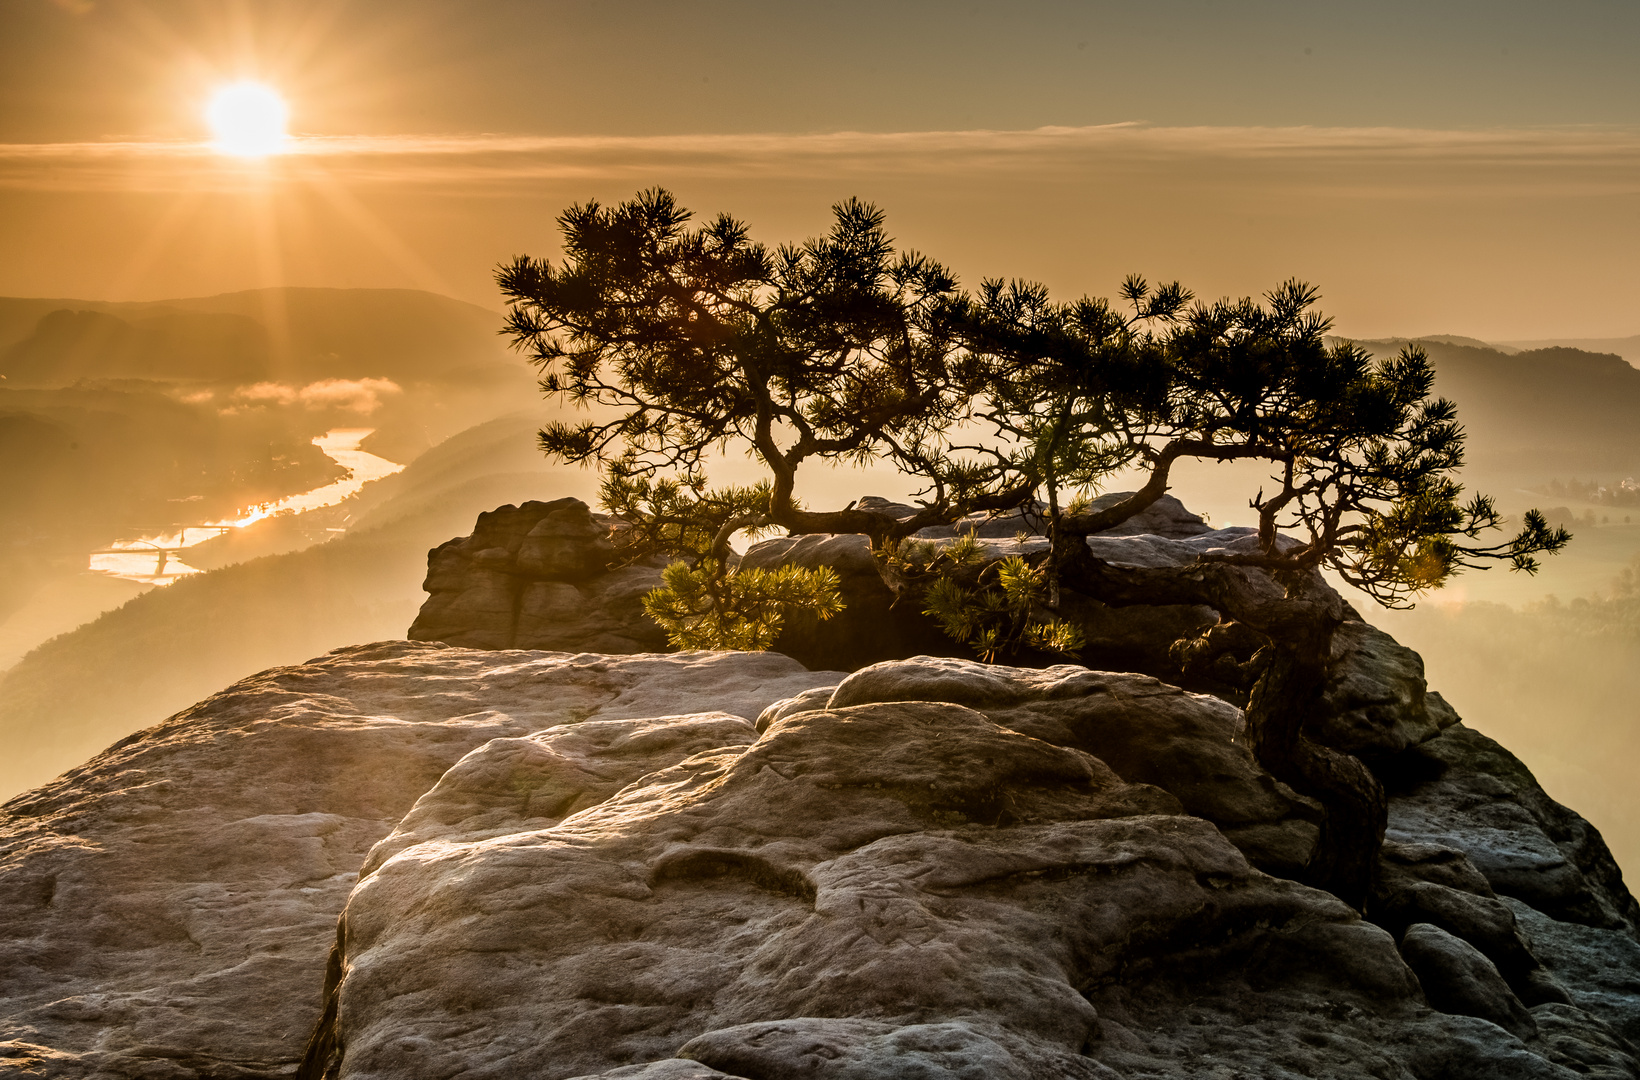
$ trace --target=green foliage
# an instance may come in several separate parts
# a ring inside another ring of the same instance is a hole
[[[1569,538],[1532,512],[1509,540],[1483,543],[1503,522],[1489,498],[1466,495],[1453,477],[1463,460],[1463,434],[1452,403],[1433,396],[1433,368],[1416,346],[1380,360],[1349,343],[1329,345],[1313,287],[1291,280],[1258,300],[1199,303],[1178,283],[1155,286],[1136,276],[1122,282],[1119,306],[1094,297],[1055,303],[1041,285],[991,280],[966,295],[946,268],[914,252],[896,253],[881,212],[854,199],[837,205],[826,236],[770,249],[751,240],[745,225],[724,215],[698,227],[667,191],[653,190],[610,209],[591,202],[563,214],[564,262],[519,258],[497,274],[511,307],[508,332],[541,369],[543,390],[592,409],[586,420],[548,425],[540,440],[549,455],[604,466],[603,504],[632,523],[629,552],[683,554],[686,564],[654,603],[688,640],[768,640],[769,611],[815,596],[751,576],[731,584],[729,538],[740,531],[867,533],[880,552],[927,526],[1039,502],[1051,545],[1045,562],[979,567],[977,541],[959,539],[907,577],[948,631],[989,657],[1029,646],[1069,651],[1074,635],[1059,622],[1060,587],[1088,557],[1082,537],[1128,520],[1166,492],[1170,468],[1180,459],[1265,461],[1271,479],[1250,502],[1259,517],[1259,548],[1210,558],[1287,574],[1328,567],[1387,606],[1401,605],[1461,570],[1501,562],[1528,573]],[[811,513],[794,499],[798,467],[811,460],[888,462],[922,481],[921,510],[908,519],[855,507]],[[768,470],[766,480],[745,488],[710,488],[703,468],[709,452],[744,448]],[[1133,466],[1150,474],[1142,490],[1115,503],[1089,501],[1113,472]],[[733,617],[757,623],[738,637]]]
[[[693,566],[683,561],[671,563],[663,572],[664,586],[644,596],[644,609],[664,628],[675,649],[733,649],[753,651],[769,649],[778,637],[787,610],[794,607],[805,608],[824,620],[842,610],[837,574],[827,566],[810,570],[799,567],[724,569],[708,561]]]
[[[1079,629],[1045,609],[1049,591],[1043,565],[1033,565],[1018,554],[987,563],[984,547],[972,532],[959,535],[947,544],[919,543],[904,544],[890,554],[899,575],[919,582],[924,613],[934,618],[950,638],[971,648],[987,662],[995,662],[999,656],[1016,656],[1023,648],[1072,656],[1086,644]]]
[[[600,488],[600,503],[609,511],[634,526],[624,540],[626,554],[634,558],[657,552],[690,554],[700,558],[713,554],[724,528],[735,526],[757,537],[774,527],[763,520],[759,511],[768,504],[769,490],[767,482],[741,487],[709,488],[704,473],[694,472],[676,476],[656,476],[634,465],[630,455],[608,462]]]
[[[863,532],[879,539],[954,520],[990,500],[1006,507],[1020,495],[1006,490],[1007,470],[953,450],[946,433],[969,414],[974,367],[956,336],[961,306],[955,280],[942,266],[914,252],[896,253],[879,211],[854,199],[834,206],[834,225],[824,237],[771,249],[751,240],[744,224],[723,215],[697,228],[669,192],[656,189],[609,209],[590,202],[561,215],[565,257],[560,265],[522,257],[497,272],[510,307],[507,331],[542,371],[541,389],[590,410],[586,419],[548,424],[539,443],[551,457],[603,466],[602,504],[634,525],[626,537],[629,558],[658,552],[686,556],[651,605],[677,642],[759,648],[771,641],[782,606],[831,604],[818,581],[731,571],[730,537],[779,527],[798,532]],[[926,482],[924,510],[915,523],[857,509],[811,514],[794,497],[797,470],[814,458],[859,464],[883,458]],[[704,466],[709,454],[731,447],[748,451],[767,469],[767,480],[744,488],[710,488]]]

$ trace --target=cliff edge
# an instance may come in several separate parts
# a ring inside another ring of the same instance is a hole
[[[827,672],[776,653],[540,651],[408,641],[359,646],[246,679],[4,806],[0,820],[0,1062],[17,1075],[88,1078],[640,1077],[646,1080],[922,1077],[1640,1077],[1640,912],[1595,829],[1543,793],[1524,766],[1427,691],[1416,656],[1359,622],[1337,650],[1324,725],[1373,761],[1390,794],[1390,828],[1375,892],[1364,914],[1290,878],[1316,836],[1316,807],[1269,777],[1238,741],[1242,714],[1232,703],[1140,673],[1069,664],[1027,670],[926,654]],[[561,570],[600,538],[573,505],[503,507],[516,550],[483,538],[459,555],[469,565],[512,573],[532,533],[543,565],[583,599],[600,587],[598,566]],[[1104,539],[1131,558],[1164,558],[1237,538],[1196,529]],[[615,637],[624,613],[583,612]]]

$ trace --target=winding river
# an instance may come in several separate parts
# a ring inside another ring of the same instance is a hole
[[[401,471],[404,466],[359,449],[364,439],[375,430],[368,428],[334,429],[313,439],[313,444],[348,471],[342,478],[324,486],[242,510],[234,519],[182,527],[175,532],[114,542],[107,550],[90,554],[89,569],[121,579],[162,586],[200,571],[186,563],[177,553],[231,531],[280,514],[295,514],[334,505],[357,493],[365,484]]]

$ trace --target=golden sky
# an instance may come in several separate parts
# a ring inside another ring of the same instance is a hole
[[[829,204],[855,194],[884,206],[897,238],[951,264],[967,282],[999,275],[1039,278],[1061,294],[1110,293],[1125,272],[1183,281],[1204,296],[1255,294],[1293,275],[1317,282],[1345,334],[1459,333],[1495,339],[1640,333],[1640,6],[1631,2],[1366,4],[1213,2],[1011,4],[837,3],[272,2],[115,0],[5,0],[0,9],[0,294],[149,300],[276,284],[424,287],[496,307],[490,269],[515,253],[555,254],[553,217],[568,204],[665,184],[700,213],[733,212],[766,241],[797,239],[824,228]],[[290,153],[246,161],[213,151],[201,116],[214,86],[247,77],[276,87],[290,104]]]

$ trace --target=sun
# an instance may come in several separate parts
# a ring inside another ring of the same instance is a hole
[[[220,87],[213,94],[205,110],[205,119],[215,138],[214,146],[221,153],[243,157],[262,157],[282,152],[287,140],[288,107],[278,92],[266,84],[250,81],[241,81]]]

